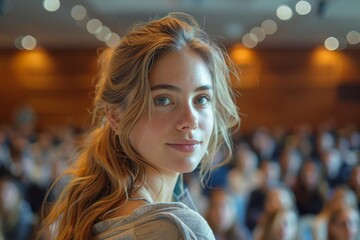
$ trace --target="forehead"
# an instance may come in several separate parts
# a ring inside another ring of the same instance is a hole
[[[176,85],[184,83],[186,84],[207,85],[212,85],[212,78],[208,67],[200,55],[189,49],[186,48],[179,51],[173,52],[169,52],[162,55],[156,59],[149,73],[149,80],[151,86],[158,84],[172,84]]]

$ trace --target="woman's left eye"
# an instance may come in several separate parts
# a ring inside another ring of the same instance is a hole
[[[206,95],[202,95],[204,96],[199,96],[199,97],[195,99],[195,102],[196,104],[205,105],[210,101],[210,97]]]

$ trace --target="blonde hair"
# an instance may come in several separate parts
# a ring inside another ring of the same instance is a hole
[[[93,115],[94,128],[85,142],[76,162],[64,173],[71,176],[70,181],[44,221],[44,226],[48,227],[55,223],[58,230],[54,233],[56,239],[89,239],[93,237],[92,226],[98,219],[125,203],[130,195],[140,187],[134,183],[144,183],[145,170],[148,165],[130,144],[129,137],[138,119],[146,114],[151,114],[153,102],[150,92],[148,74],[153,64],[159,56],[169,52],[182,51],[185,47],[200,55],[209,68],[213,81],[215,110],[215,122],[207,153],[201,161],[200,174],[202,181],[212,167],[212,160],[219,149],[224,146],[227,151],[226,160],[230,160],[232,147],[230,132],[240,121],[234,99],[233,93],[230,88],[230,76],[233,72],[231,62],[226,54],[217,45],[210,41],[206,33],[201,30],[195,19],[188,15],[180,13],[173,13],[163,18],[140,25],[135,26],[120,42],[117,47],[104,52],[99,60],[101,69],[95,93]]]

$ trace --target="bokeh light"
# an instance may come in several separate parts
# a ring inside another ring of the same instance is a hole
[[[325,48],[331,51],[333,51],[339,48],[339,42],[337,38],[333,37],[330,37],[326,39],[324,43]]]
[[[245,47],[250,48],[254,48],[257,44],[256,40],[255,42],[254,40],[254,36],[250,36],[252,35],[249,33],[248,33],[244,35],[242,39],[242,42]]]
[[[94,34],[98,34],[96,33],[100,32],[102,25],[101,21],[97,19],[90,19],[87,23],[86,27],[89,33]]]
[[[353,44],[354,45],[360,43],[360,33],[356,31],[350,31],[346,36],[346,40],[347,40],[349,44]]]
[[[256,36],[256,41],[259,42],[263,41],[265,38],[265,32],[262,28],[258,27],[254,27],[250,32],[252,34]]]
[[[75,20],[80,21],[86,18],[87,16],[87,10],[81,5],[78,5],[74,6],[71,10],[71,15]]]
[[[297,13],[301,15],[305,15],[309,14],[312,8],[310,3],[308,1],[303,0],[299,1],[295,6],[295,9]]]
[[[280,5],[277,9],[276,13],[278,18],[282,20],[287,20],[291,19],[293,15],[293,11],[292,10],[289,6],[285,5]]]
[[[274,34],[277,30],[277,26],[276,22],[270,19],[268,19],[264,21],[261,25],[261,27],[267,35],[269,35]]]
[[[44,0],[43,3],[43,5],[44,9],[50,12],[54,12],[57,11],[60,7],[60,1],[58,0]]]
[[[120,36],[116,33],[114,33],[112,32],[108,37],[108,38],[105,43],[107,43],[105,44],[109,47],[114,47],[118,45],[116,44],[118,44],[120,40]]]

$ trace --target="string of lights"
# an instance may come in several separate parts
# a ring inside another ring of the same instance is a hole
[[[314,11],[321,17],[324,18],[328,2],[324,1],[320,1],[317,6],[313,6],[314,2],[310,2],[306,0],[300,0],[292,7],[283,3],[277,7],[276,12],[277,19],[267,19],[262,22],[260,26],[256,26],[250,29],[250,31],[244,34],[241,39],[242,45],[247,48],[254,48],[263,41],[265,41],[267,36],[275,34],[279,27],[278,21],[290,21],[293,17],[295,12],[301,16],[305,16]],[[114,47],[119,42],[120,37],[117,33],[112,31],[109,27],[103,24],[100,19],[88,17],[88,10],[82,5],[77,4],[71,8],[71,15],[77,26],[84,29],[98,40],[110,47]],[[349,45],[355,45],[360,43],[360,33],[355,30],[351,30],[344,36],[328,36],[324,41],[324,47],[330,51],[347,49],[345,48]],[[16,37],[14,44],[16,48],[23,50],[31,50],[35,49],[37,45],[37,41],[35,37],[30,35]],[[46,11],[55,12],[59,10],[61,6],[61,2],[58,0],[43,0],[43,7]]]
[[[262,23],[261,28],[257,26],[251,29],[249,33],[244,34],[242,38],[242,43],[245,47],[249,48],[253,48],[257,46],[260,42],[264,41],[267,35],[273,34],[278,30],[278,25],[275,21],[271,19],[267,19]],[[346,48],[347,43],[354,45],[360,43],[360,33],[354,30],[347,32],[346,37],[338,37],[330,36],[324,40],[324,47],[328,50],[332,51],[337,50],[342,50]],[[283,4],[278,7],[276,11],[276,15],[279,20],[286,21],[291,20],[293,16],[293,10],[289,5]],[[305,0],[299,0],[295,5],[295,10],[299,15],[304,16],[310,13],[313,9],[311,3]],[[320,11],[322,17],[324,16],[325,6],[322,2],[318,7],[318,15]]]

